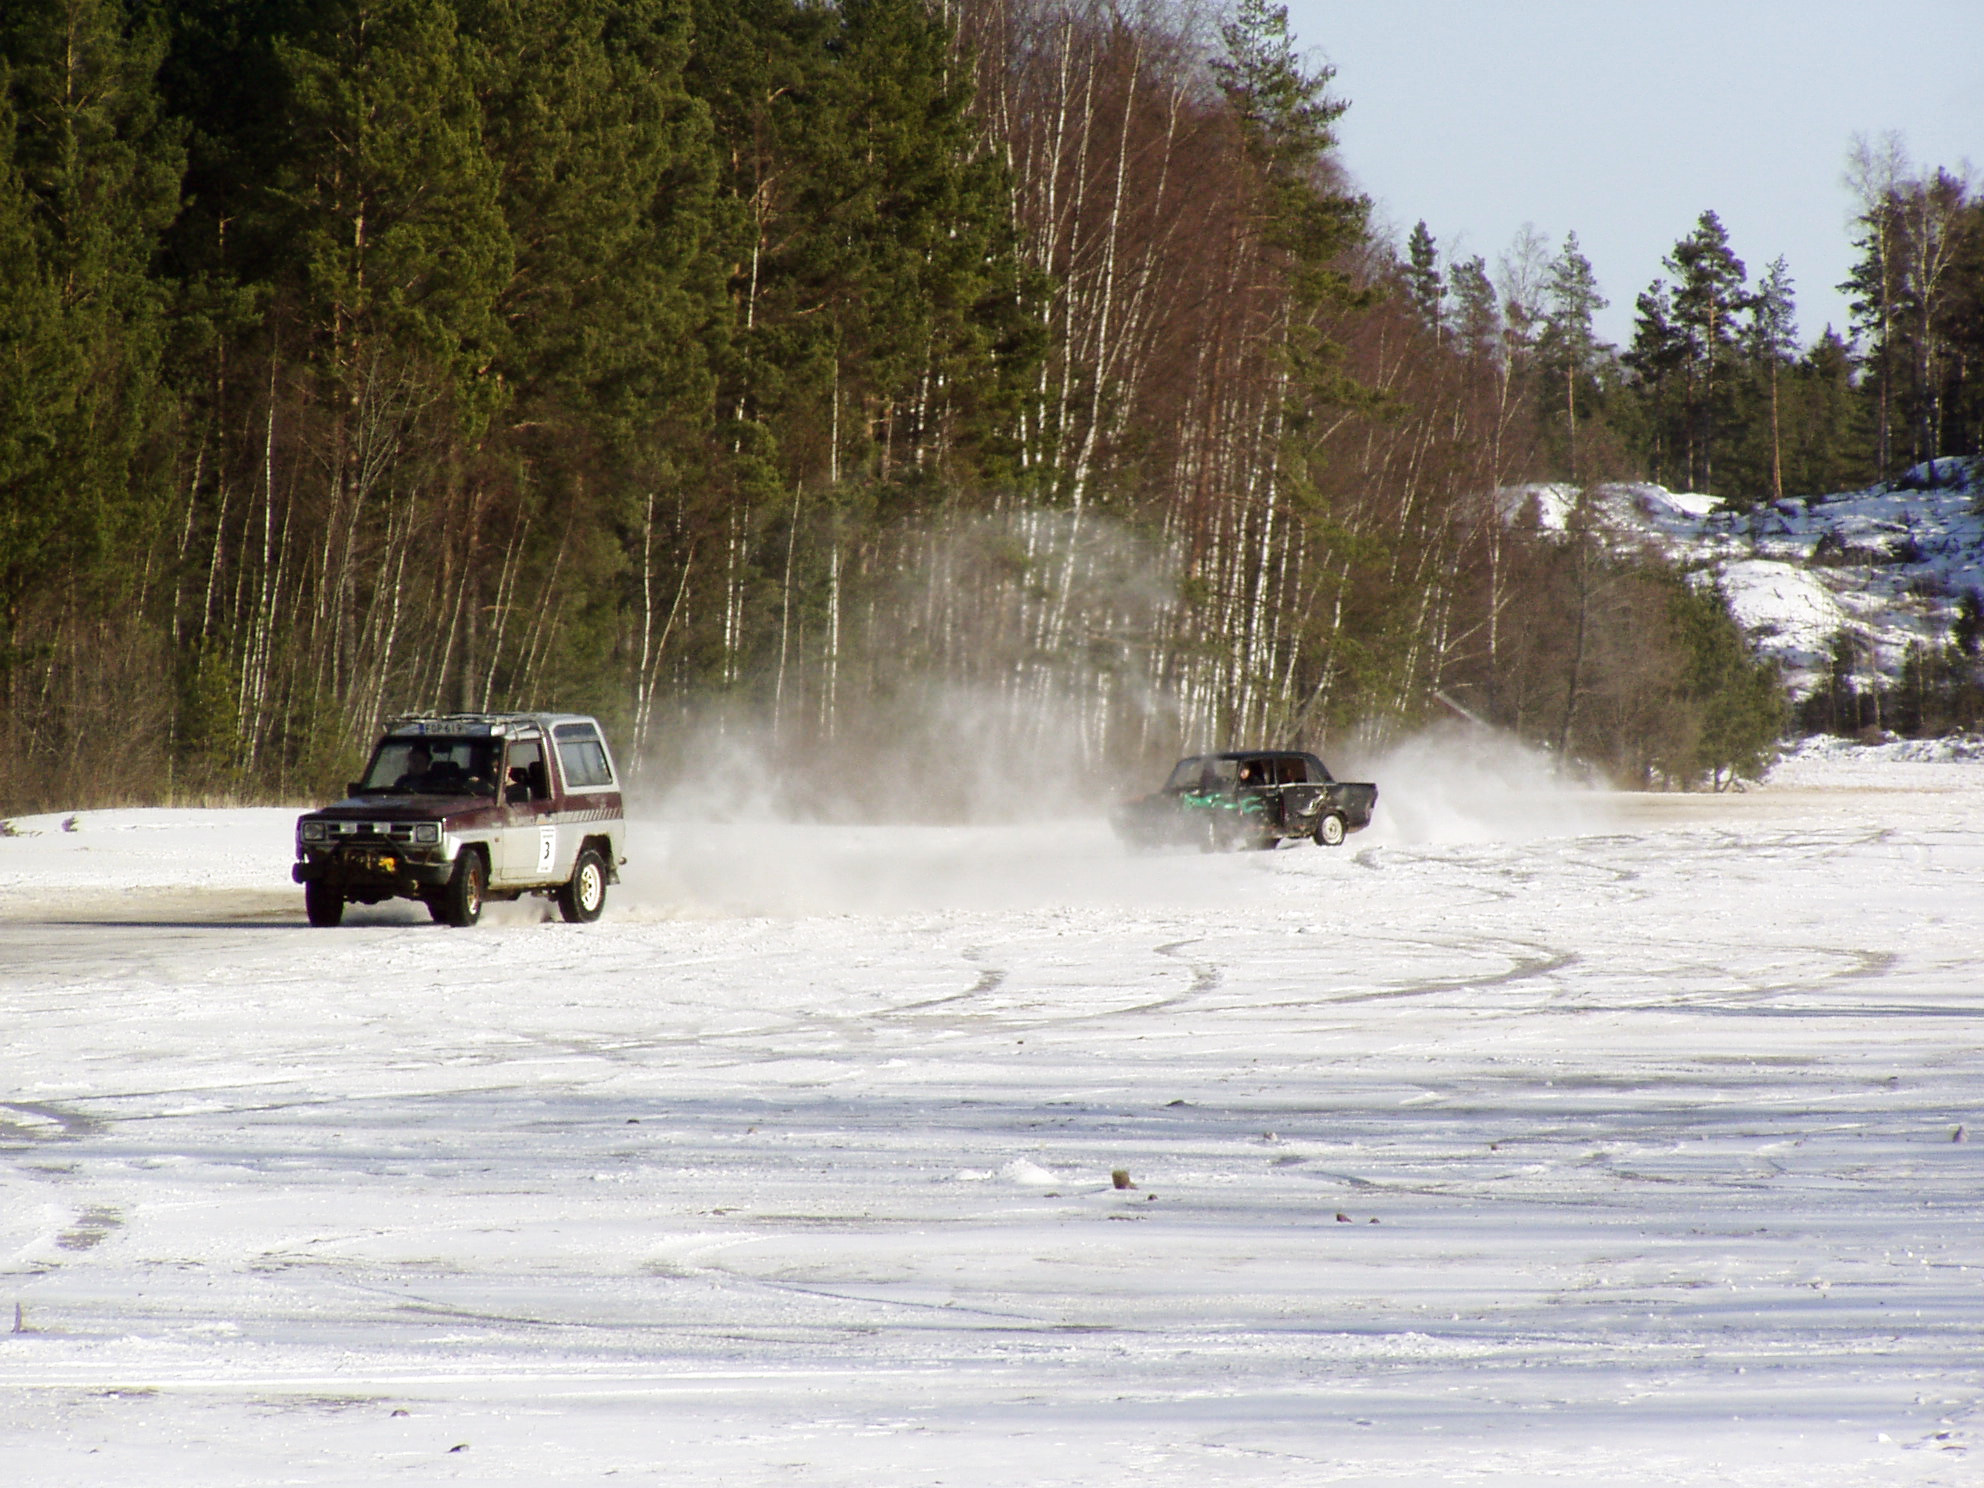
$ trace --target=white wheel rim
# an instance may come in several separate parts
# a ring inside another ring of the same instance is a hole
[[[596,864],[588,863],[582,869],[580,881],[580,902],[586,912],[591,913],[598,909],[603,898],[603,875]]]

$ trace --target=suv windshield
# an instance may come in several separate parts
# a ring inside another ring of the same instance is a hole
[[[503,741],[490,737],[458,738],[424,736],[407,738],[389,737],[381,741],[360,787],[360,794],[494,795]]]

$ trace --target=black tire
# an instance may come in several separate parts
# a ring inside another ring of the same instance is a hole
[[[1319,846],[1333,847],[1342,845],[1347,835],[1347,828],[1342,814],[1335,812],[1325,812],[1317,821],[1314,831],[1314,839]]]
[[[448,924],[447,893],[445,888],[422,891],[421,897],[433,921],[439,924]]]
[[[312,927],[335,928],[341,923],[345,902],[343,895],[334,887],[318,882],[310,882],[305,884],[305,905],[308,922]]]
[[[590,923],[598,919],[603,909],[607,892],[607,867],[595,849],[587,848],[580,852],[571,879],[557,890],[556,899],[562,918],[569,923]]]
[[[486,897],[487,869],[481,854],[473,848],[463,848],[457,858],[452,875],[442,892],[442,914],[438,917],[446,924],[460,928],[472,927],[479,919]]]

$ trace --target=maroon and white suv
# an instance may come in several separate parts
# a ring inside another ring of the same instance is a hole
[[[347,799],[299,818],[293,879],[303,885],[310,924],[336,926],[347,902],[371,904],[395,897],[421,900],[436,921],[457,926],[474,925],[486,901],[535,894],[553,898],[567,922],[596,921],[625,857],[621,787],[602,732],[590,716],[548,713],[409,715],[388,720],[363,778],[349,785]]]

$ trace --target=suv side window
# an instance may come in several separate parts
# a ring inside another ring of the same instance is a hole
[[[548,772],[539,742],[535,740],[514,740],[509,747],[506,777],[506,798],[509,789],[519,785],[525,786],[530,800],[547,800],[550,794]]]

